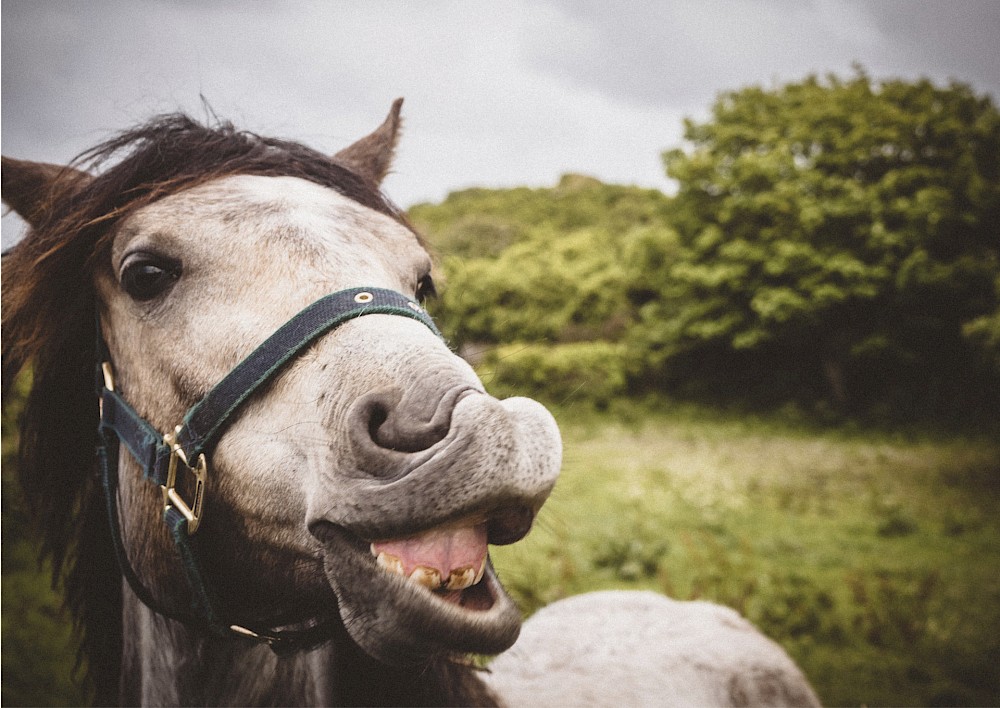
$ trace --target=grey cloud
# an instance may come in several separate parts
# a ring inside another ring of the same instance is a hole
[[[159,112],[183,109],[201,117],[203,95],[219,115],[249,129],[299,140],[331,152],[374,127],[397,95],[407,97],[405,137],[386,189],[403,204],[440,199],[449,191],[473,185],[553,184],[564,171],[586,172],[606,180],[669,188],[657,156],[680,141],[681,116],[705,112],[718,92],[753,83],[795,80],[812,71],[846,73],[857,59],[875,76],[957,78],[999,95],[998,45],[1000,2],[929,0],[766,0],[741,2],[656,0],[457,0],[418,4],[376,0],[333,2],[326,0],[2,0],[3,153],[27,159],[64,161],[118,131]],[[11,220],[4,218],[4,243],[10,243]]]
[[[879,30],[892,40],[898,48],[903,65],[916,67],[940,80],[953,78],[972,84],[977,90],[990,93],[994,99],[1000,98],[1000,4],[994,0],[965,0],[949,2],[914,2],[910,0],[885,0],[872,4],[870,13]]]
[[[940,80],[953,76],[973,82],[977,89],[997,95],[1000,79],[997,15],[1000,4],[985,2],[853,2],[841,0],[808,3],[786,0],[751,2],[661,2],[657,0],[636,0],[626,3],[556,0],[538,21],[544,30],[535,32],[526,45],[527,59],[536,67],[580,87],[639,105],[707,105],[717,92],[751,84],[764,84],[801,79],[806,73],[847,73],[856,61],[878,75],[928,76]]]

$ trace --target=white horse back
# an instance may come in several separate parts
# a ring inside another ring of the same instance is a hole
[[[509,708],[539,706],[817,706],[820,702],[803,675],[785,651],[732,609],[707,602],[681,602],[650,592],[607,591],[590,593],[562,600],[540,610],[525,623],[516,645],[493,661],[484,679]]]

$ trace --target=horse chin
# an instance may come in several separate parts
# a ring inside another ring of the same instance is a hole
[[[341,618],[352,639],[369,655],[390,665],[411,665],[423,663],[433,656],[470,653],[496,654],[509,648],[519,636],[521,621],[520,612],[503,587],[488,560],[481,582],[459,591],[436,592],[379,568],[369,549],[369,544],[343,528],[328,524],[320,531],[313,531],[324,543],[324,563],[326,576],[337,597]]]

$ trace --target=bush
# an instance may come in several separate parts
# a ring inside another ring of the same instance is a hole
[[[626,386],[625,359],[622,346],[607,342],[580,342],[554,345],[527,344],[523,343],[500,346],[489,351],[477,368],[480,376],[494,395],[505,396],[530,394],[554,403],[563,404],[570,400],[588,402],[598,408],[605,408],[612,399],[623,394]]]

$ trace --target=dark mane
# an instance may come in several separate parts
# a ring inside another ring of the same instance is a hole
[[[94,272],[106,266],[113,226],[133,211],[162,197],[227,175],[246,174],[300,177],[327,187],[405,224],[405,218],[372,183],[326,156],[300,144],[238,131],[229,123],[205,126],[180,113],[157,118],[83,153],[73,164],[100,173],[91,179],[68,167],[50,191],[46,205],[34,215],[34,229],[4,258],[2,288],[2,345],[4,394],[18,372],[29,368],[33,379],[20,428],[19,473],[25,497],[42,537],[43,551],[53,562],[53,583],[65,585],[66,600],[81,640],[81,653],[99,705],[116,702],[121,645],[121,607],[120,584],[94,467],[94,449],[98,412],[94,383],[95,319]]]

